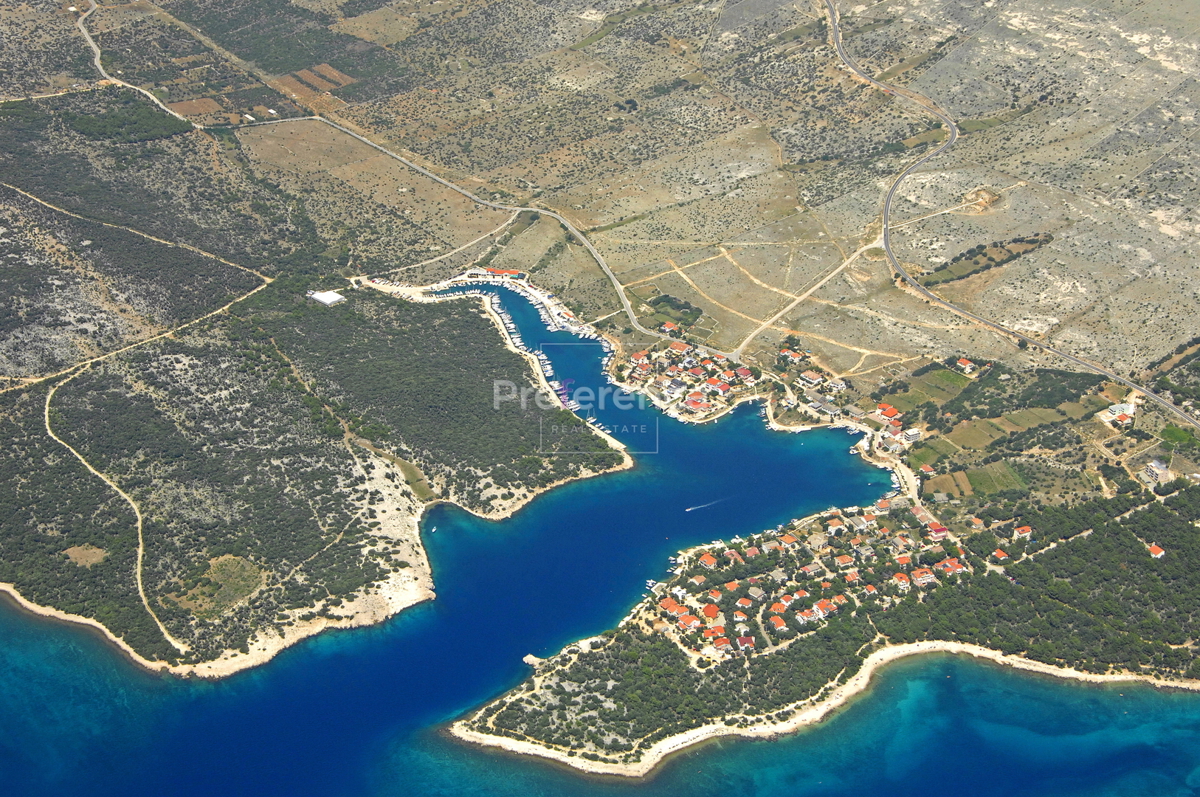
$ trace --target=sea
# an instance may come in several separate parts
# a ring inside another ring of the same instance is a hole
[[[587,776],[550,762],[462,744],[444,734],[445,725],[520,683],[530,673],[524,655],[551,656],[568,643],[610,629],[644,596],[646,581],[667,576],[673,553],[692,544],[753,533],[824,508],[869,503],[891,490],[890,475],[847,452],[856,438],[842,430],[771,432],[752,403],[714,424],[695,426],[665,418],[654,408],[610,406],[593,414],[636,452],[636,468],[555,488],[507,520],[486,522],[447,504],[434,507],[421,522],[438,596],[372,628],[329,632],[298,644],[263,666],[213,683],[144,672],[91,630],[30,615],[0,603],[0,795],[162,795],[540,797],[794,797],[900,793],[931,795],[1191,795],[1200,790],[1200,696],[1130,684],[1096,686],[1017,672],[980,661],[938,654],[904,660],[881,670],[868,690],[819,725],[776,740],[717,740],[678,754],[641,781]],[[527,345],[547,352],[558,380],[600,391],[603,349],[594,342],[546,330],[533,306],[513,290],[496,289]]]

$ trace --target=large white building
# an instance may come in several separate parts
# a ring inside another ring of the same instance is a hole
[[[331,306],[345,301],[345,297],[334,291],[324,291],[322,292],[315,292],[310,295],[310,298],[326,306]]]

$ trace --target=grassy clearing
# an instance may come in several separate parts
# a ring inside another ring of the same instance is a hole
[[[910,149],[923,144],[944,140],[948,133],[942,128],[927,131],[903,140],[902,143]]]
[[[1062,420],[1062,416],[1058,413],[1057,409],[1045,408],[1032,408],[1005,415],[1004,418],[1021,427],[1021,430],[1044,424]]]
[[[946,437],[962,448],[982,449],[995,440],[1006,435],[1006,431],[1002,429],[987,419],[963,422]]]
[[[262,586],[264,572],[247,559],[229,554],[210,560],[208,569],[197,584],[177,601],[200,617],[213,617],[221,615],[247,598]]]
[[[982,494],[989,494],[1011,489],[1021,489],[1027,486],[1006,462],[994,462],[981,468],[969,470],[965,474],[975,492]]]
[[[1097,395],[1090,395],[1083,397],[1079,402],[1065,402],[1057,408],[1068,415],[1067,416],[1073,420],[1078,420],[1104,408],[1107,404],[1103,398]]]
[[[923,445],[915,448],[910,452],[907,460],[910,467],[914,469],[918,469],[923,465],[928,465],[932,466],[942,458],[940,453],[927,446]]]
[[[1005,120],[997,117],[974,120],[965,120],[958,122],[959,128],[966,133],[970,133],[988,129],[1002,124]]]
[[[926,494],[943,493],[956,497],[960,496],[959,487],[953,474],[943,474],[934,477],[926,481],[923,490]]]
[[[919,66],[935,54],[935,49],[927,52],[912,56],[891,67],[880,75],[878,79],[883,82],[887,82],[908,71]]]
[[[888,396],[884,399],[902,412],[907,412],[924,403],[932,402],[939,407],[954,398],[972,381],[964,375],[944,369],[938,369],[912,379],[906,391]]]
[[[971,378],[959,372],[944,369],[940,369],[928,373],[923,378],[942,383],[953,388],[957,388],[959,392],[972,382]]]
[[[437,497],[436,492],[432,489],[423,473],[415,464],[395,457],[395,462],[401,470],[407,485],[411,488],[418,499],[422,501],[430,501]]]
[[[951,442],[941,437],[937,437],[928,441],[927,445],[943,456],[951,456],[961,450]]]

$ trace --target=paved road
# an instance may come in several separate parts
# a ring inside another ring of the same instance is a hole
[[[833,42],[839,57],[853,73],[868,83],[888,93],[908,100],[939,119],[948,131],[948,137],[943,143],[914,162],[896,177],[885,196],[882,214],[882,238],[884,251],[891,266],[911,288],[934,304],[987,328],[1028,344],[1133,389],[1178,418],[1195,427],[1200,428],[1200,421],[1151,391],[1101,366],[1058,349],[949,303],[927,289],[902,267],[892,251],[890,238],[891,226],[890,219],[894,198],[903,181],[927,162],[952,147],[959,137],[959,129],[952,118],[927,98],[902,88],[894,87],[877,80],[864,72],[845,50],[838,22],[838,14],[832,0],[824,0],[830,21]]]

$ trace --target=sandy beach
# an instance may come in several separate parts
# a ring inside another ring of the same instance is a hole
[[[1162,687],[1200,691],[1200,681],[1188,680],[1170,681],[1133,673],[1100,675],[1050,665],[1016,656],[1008,655],[976,645],[941,640],[887,646],[871,654],[857,673],[816,702],[804,701],[779,709],[792,713],[789,718],[778,722],[760,721],[743,728],[726,726],[724,720],[701,726],[659,741],[646,751],[639,761],[627,764],[592,761],[535,743],[481,733],[467,729],[462,720],[450,726],[449,733],[466,742],[549,759],[591,774],[638,778],[646,776],[671,755],[703,742],[722,737],[769,738],[785,735],[819,722],[867,689],[874,674],[889,663],[915,655],[938,653],[974,656],[997,664],[1046,675],[1097,684],[1140,682]]]

